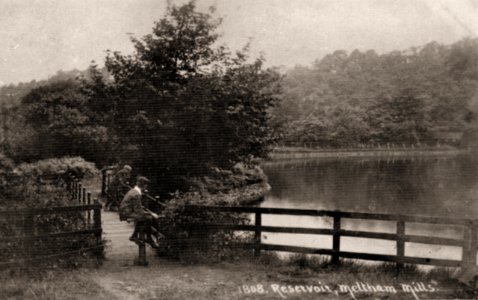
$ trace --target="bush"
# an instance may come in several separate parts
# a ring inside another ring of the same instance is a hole
[[[257,166],[245,166],[244,164],[238,163],[230,170],[216,168],[212,168],[208,173],[209,175],[201,177],[196,177],[186,180],[189,186],[191,191],[197,191],[203,194],[214,194],[228,192],[235,189],[258,183],[267,182],[267,178],[262,169]]]
[[[259,166],[247,166],[243,164],[236,164],[231,170],[226,170],[213,167],[208,176],[196,177],[186,180],[188,184],[190,191],[198,193],[206,199],[208,204],[223,205],[243,205],[257,202],[271,189],[267,181],[267,177]]]
[[[18,175],[26,177],[45,177],[60,176],[70,174],[78,178],[90,178],[99,174],[99,172],[94,163],[89,162],[80,157],[65,157],[61,158],[55,158],[42,160],[32,163],[21,163],[15,170]]]
[[[44,182],[36,180],[40,176],[49,176],[63,174],[67,171],[72,170],[81,176],[90,176],[98,172],[93,164],[87,162],[80,158],[72,158],[52,159],[41,161],[31,164],[22,164],[16,168],[10,159],[0,154],[0,210],[14,210],[18,209],[77,205],[79,203],[72,201],[64,186],[53,184],[49,181]],[[0,242],[0,263],[11,261],[16,262],[15,268],[32,264],[45,266],[58,265],[78,266],[90,252],[85,252],[84,256],[72,255],[96,245],[96,240],[92,233],[88,235],[57,237],[56,238],[44,237],[31,240],[21,240],[13,239],[7,242]],[[24,235],[42,236],[53,233],[69,232],[79,230],[86,227],[86,216],[84,212],[53,212],[48,214],[32,216],[33,227],[25,228],[27,217],[14,214],[3,215],[0,219],[0,235],[4,237],[14,237]]]
[[[181,193],[177,192],[162,210],[158,229],[167,237],[160,243],[164,246],[160,254],[189,261],[202,260],[219,260],[227,258],[235,258],[249,253],[239,251],[234,246],[235,242],[250,241],[252,236],[248,234],[239,235],[231,231],[223,230],[214,230],[206,228],[199,228],[194,224],[219,224],[242,225],[249,224],[250,220],[246,214],[237,214],[203,211],[193,211],[188,209],[187,205],[217,205],[236,206],[248,203],[255,199],[261,198],[270,187],[267,183],[267,178],[260,167],[241,164],[237,164],[230,170],[211,168],[208,176],[196,177],[186,180],[191,191]]]
[[[14,167],[14,164],[12,160],[11,160],[2,153],[0,151],[0,198],[1,200],[3,194],[7,189],[8,182],[12,175]]]
[[[37,267],[42,266],[47,267],[55,265],[70,266],[78,266],[85,258],[90,256],[93,253],[87,249],[96,247],[96,237],[92,234],[86,235],[76,235],[52,238],[48,237],[36,238],[32,240],[25,241],[14,239],[8,242],[0,242],[0,263],[9,262],[15,262],[14,267],[29,267],[33,265]],[[85,220],[85,216],[79,212],[72,212],[70,213],[56,213],[45,215],[38,215],[34,217],[34,226],[32,229],[35,236],[41,236],[54,233],[69,232],[83,228]],[[33,232],[25,232],[22,216],[8,216],[4,219],[0,220],[0,232],[2,236],[7,238],[26,234],[31,235]]]
[[[33,208],[72,205],[70,197],[65,188],[64,184],[68,179],[68,175],[73,175],[78,178],[91,178],[100,173],[93,163],[88,162],[79,157],[68,157],[42,160],[34,163],[23,163],[15,167],[12,161],[0,153],[0,209],[10,210],[18,208],[24,208],[29,207]]]
[[[198,193],[185,193],[187,194],[178,195],[168,203],[166,207],[162,212],[159,222],[160,231],[166,236],[161,242],[160,254],[166,256],[189,262],[205,260],[209,261],[214,260],[221,260],[227,258],[235,258],[239,254],[234,247],[234,243],[249,239],[249,235],[238,236],[231,231],[221,230],[221,231],[205,228],[199,228],[194,224],[229,224],[244,225],[249,223],[249,219],[246,215],[201,211],[193,211],[187,208],[187,204],[215,204]]]

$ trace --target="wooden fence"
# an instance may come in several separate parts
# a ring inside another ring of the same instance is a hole
[[[254,214],[254,224],[247,225],[207,223],[190,224],[191,228],[210,230],[222,230],[242,232],[254,232],[254,241],[250,243],[241,243],[241,247],[254,249],[255,256],[259,256],[261,251],[281,251],[311,254],[330,255],[333,263],[338,262],[340,258],[358,259],[391,262],[395,262],[399,267],[406,263],[455,267],[465,264],[476,264],[478,220],[474,219],[460,219],[416,216],[364,213],[318,210],[269,208],[247,206],[239,207],[209,206],[198,205],[188,205],[186,212],[191,213],[203,211],[214,213]],[[283,245],[267,244],[262,242],[262,236],[264,232],[277,233],[323,235],[333,236],[331,248],[315,248]],[[396,255],[391,255],[341,251],[341,237],[351,237],[393,241],[396,243]],[[333,222],[332,228],[312,228],[277,226],[262,226],[263,215],[278,215],[324,217],[332,218]],[[462,260],[457,260],[407,256],[405,250],[405,243],[416,243],[432,245],[453,246],[462,248]],[[417,223],[437,225],[450,225],[463,227],[464,235],[460,238],[448,238],[406,234],[406,224]],[[394,222],[396,226],[396,233],[388,233],[348,230],[342,229],[342,219],[356,219]],[[144,194],[145,205],[155,211],[160,211],[164,204],[156,197]],[[108,195],[112,175],[104,169],[102,183],[102,194]]]
[[[248,225],[209,223],[195,224],[191,227],[199,229],[254,232],[254,240],[250,243],[244,243],[239,246],[253,249],[256,256],[260,255],[261,250],[281,251],[311,254],[330,255],[333,263],[338,263],[340,258],[358,259],[380,261],[395,262],[399,268],[405,263],[454,267],[465,265],[476,265],[477,241],[477,220],[398,215],[347,212],[320,210],[290,209],[254,207],[235,207],[201,206],[191,205],[187,207],[189,213],[204,211],[215,213],[254,214],[254,224]],[[332,236],[331,249],[268,244],[262,243],[262,236],[263,232],[297,234],[327,235]],[[396,245],[396,255],[391,255],[351,252],[341,251],[341,237],[352,237],[394,241]],[[279,215],[325,217],[333,218],[333,228],[309,228],[286,226],[262,226],[263,215]],[[405,243],[415,243],[435,245],[453,246],[462,247],[462,260],[439,259],[433,258],[407,256],[405,252]],[[450,225],[463,227],[464,235],[460,238],[446,238],[406,234],[405,230],[408,223],[416,223]],[[387,233],[347,230],[341,228],[342,219],[354,219],[367,220],[390,221],[396,223],[396,233]]]
[[[102,229],[101,212],[102,206],[95,198],[92,202],[91,193],[86,191],[79,180],[73,179],[66,182],[66,187],[71,197],[71,206],[50,207],[42,208],[30,208],[4,211],[0,211],[0,218],[10,229],[0,237],[0,244],[13,244],[20,245],[22,249],[17,249],[25,255],[27,260],[53,256],[59,256],[76,253],[84,251],[91,251],[98,257],[103,257]],[[86,248],[79,245],[77,250],[73,251],[60,252],[38,257],[32,257],[35,249],[36,242],[51,242],[56,239],[69,237],[91,237],[94,241],[94,245],[90,245]],[[17,263],[16,259],[12,259],[7,262],[0,262],[0,264]],[[62,221],[66,223],[61,226],[57,226],[55,222]],[[50,219],[54,219],[52,224],[48,223]]]
[[[93,235],[95,240],[95,245],[89,247],[97,257],[102,257],[103,251],[101,217],[101,204],[91,204],[89,205],[73,206],[26,209],[7,211],[0,211],[0,218],[12,220],[20,220],[20,230],[14,235],[0,236],[0,243],[8,243],[21,242],[26,253],[32,252],[27,249],[34,247],[36,241],[43,241],[60,238],[79,236]],[[93,218],[86,220],[80,228],[71,228],[65,231],[57,231],[46,233],[41,233],[39,229],[37,220],[48,215],[66,215],[74,213],[87,214]],[[51,256],[60,256],[67,253],[55,253]],[[77,252],[84,250],[80,248]]]

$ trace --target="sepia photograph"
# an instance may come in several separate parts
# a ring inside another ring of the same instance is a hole
[[[70,300],[279,299],[369,300],[478,299],[478,0],[0,0],[0,299]]]

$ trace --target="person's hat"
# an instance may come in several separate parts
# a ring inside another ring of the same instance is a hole
[[[142,186],[143,186],[150,183],[150,181],[147,177],[141,176],[140,175],[137,179],[137,185]]]
[[[125,169],[129,171],[132,171],[132,167],[128,165],[124,165],[123,169]]]

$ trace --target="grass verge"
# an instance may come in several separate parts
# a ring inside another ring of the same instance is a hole
[[[27,272],[21,272],[3,271],[0,275],[0,299],[39,299],[43,300],[78,299],[111,299],[111,295],[101,287],[89,277],[89,269],[84,268],[77,270],[59,270],[39,271],[35,273],[31,271]]]
[[[141,267],[110,261],[100,268],[83,268],[71,270],[51,270],[38,273],[18,273],[4,272],[0,273],[0,299],[197,299],[259,299],[263,300],[276,299],[453,299],[474,299],[473,291],[464,287],[451,278],[452,269],[436,269],[425,272],[413,266],[407,266],[398,273],[393,264],[367,264],[356,261],[345,261],[338,265],[330,264],[329,259],[318,256],[293,255],[288,259],[281,259],[273,253],[265,253],[258,259],[244,256],[240,259],[217,263],[204,263],[186,264],[175,261],[150,258],[150,267]]]

